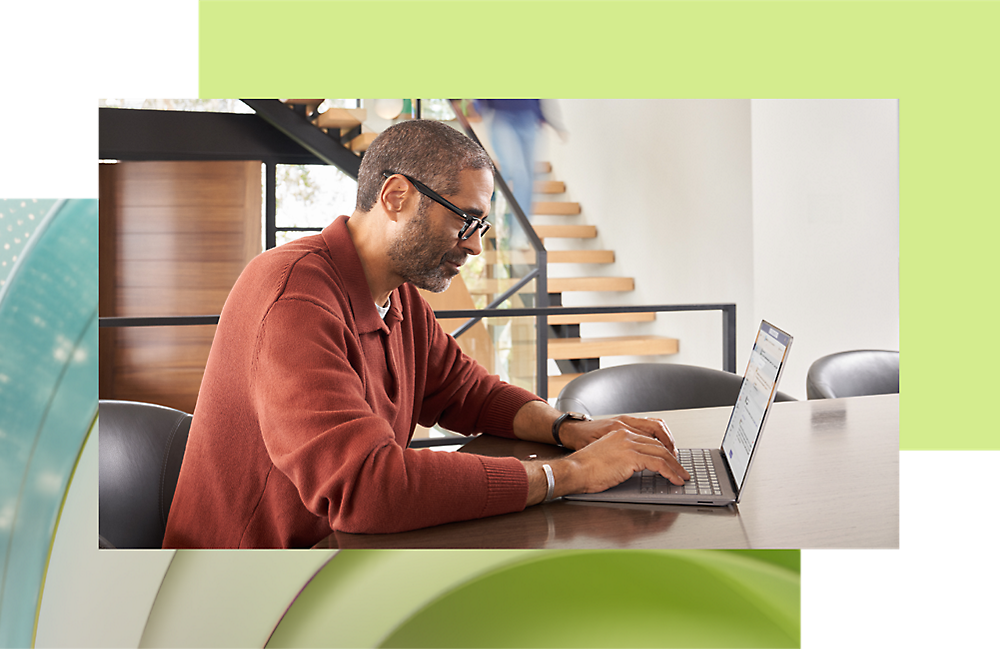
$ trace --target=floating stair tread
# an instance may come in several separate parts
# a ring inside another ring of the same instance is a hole
[[[547,254],[547,261],[550,263],[575,263],[579,264],[596,263],[602,264],[613,263],[615,260],[615,252],[611,250],[568,250],[560,251],[550,250]]]
[[[634,290],[634,278],[620,277],[581,277],[579,278],[549,278],[547,285],[548,292],[555,293],[582,291],[594,291],[598,292],[613,291],[629,291]],[[499,279],[471,279],[467,280],[470,293],[475,295],[488,294],[498,294],[506,291],[515,285],[519,279],[503,278]],[[531,292],[535,290],[535,283],[533,279],[521,290]]]
[[[597,234],[597,230],[596,226],[590,225],[534,225],[533,227],[537,235],[541,238],[596,238]]]
[[[544,174],[547,173],[551,173],[552,167],[550,162],[537,162],[535,168],[536,173]]]
[[[358,152],[366,151],[368,147],[378,135],[378,133],[362,133],[355,138],[351,140],[348,146],[351,151]]]
[[[577,215],[581,213],[581,208],[579,202],[557,201],[540,201],[532,203],[532,213],[538,215]]]
[[[610,250],[575,250],[559,251],[549,250],[547,256],[548,263],[601,264],[608,264],[615,262],[615,252]],[[537,262],[537,255],[534,251],[515,250],[499,253],[495,251],[485,251],[481,254],[488,264],[502,263],[509,264],[527,264],[532,265]]]
[[[578,377],[582,374],[571,374],[552,375],[548,377],[548,391],[549,397],[556,397],[569,382]]]
[[[367,113],[366,109],[360,108],[353,109],[341,108],[330,108],[318,116],[313,122],[317,127],[324,128],[347,129],[353,128],[364,122],[367,117]]]
[[[283,103],[290,106],[303,105],[312,109],[323,103],[326,99],[283,99]]]
[[[548,317],[548,324],[553,325],[568,325],[588,323],[625,322],[647,322],[654,321],[657,315],[653,312],[640,312],[632,313],[627,313],[591,314],[569,315],[554,315]]]
[[[621,336],[602,338],[550,338],[548,342],[548,358],[557,360],[564,359],[599,358],[606,356],[638,356],[676,354],[680,348],[678,339],[659,336]]]
[[[566,278],[548,277],[547,290],[551,293],[560,293],[568,291],[632,291],[635,287],[634,279],[627,277],[582,277]]]
[[[565,181],[550,181],[536,181],[534,185],[534,192],[541,194],[558,194],[565,193],[566,189]]]

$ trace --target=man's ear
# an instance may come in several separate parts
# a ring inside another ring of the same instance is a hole
[[[411,185],[400,176],[393,176],[386,180],[381,189],[378,200],[380,204],[388,216],[393,220],[397,220],[400,214],[408,208],[414,199],[415,192]]]

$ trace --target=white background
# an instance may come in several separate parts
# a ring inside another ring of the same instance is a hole
[[[0,58],[4,69],[0,109],[0,198],[97,197],[97,98],[102,97],[197,97],[197,2],[189,1],[165,3],[114,2],[3,4],[0,13]],[[803,647],[995,646],[994,626],[995,602],[988,594],[1000,576],[995,557],[997,530],[989,506],[994,487],[985,478],[995,464],[997,453],[909,452],[901,454],[901,549],[897,551],[807,551],[803,553]],[[715,210],[737,212],[742,220],[731,234],[740,241],[752,236],[759,251],[771,230],[748,229],[746,194],[778,201],[780,187],[760,186],[748,176],[735,188],[692,188],[717,192]],[[965,502],[938,489],[943,480],[971,468],[983,477],[963,481],[974,495]],[[753,106],[740,114],[763,118],[758,122],[741,125],[755,136],[781,118],[782,108]],[[772,297],[759,286],[759,274],[752,278],[733,279],[739,292],[759,293],[755,318]],[[762,205],[752,202],[752,223]],[[745,156],[767,155],[746,147]],[[691,236],[711,237],[721,233],[698,232]],[[856,485],[834,485],[830,488],[856,489]],[[100,597],[98,583],[92,596]]]

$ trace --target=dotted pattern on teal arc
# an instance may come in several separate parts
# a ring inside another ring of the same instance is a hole
[[[98,363],[97,306],[98,273],[97,200],[55,201],[43,219],[30,201],[0,201],[1,223],[11,218],[9,236],[32,220],[41,222],[15,245],[21,246],[16,253],[5,247],[11,237],[5,236],[0,247],[10,255],[11,269],[0,289],[0,424],[0,646],[31,646],[45,572],[58,518],[70,479],[84,442],[96,416],[98,399],[96,379]]]

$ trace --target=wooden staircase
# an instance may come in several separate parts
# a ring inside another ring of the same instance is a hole
[[[360,154],[364,152],[378,134],[364,125],[367,115],[367,110],[363,108],[329,108],[316,116],[316,110],[326,99],[284,99],[284,103],[311,119],[312,123],[329,135],[335,135],[344,146],[353,152]]]
[[[656,313],[620,313],[558,316],[549,317],[550,337],[548,343],[548,358],[556,361],[562,374],[549,376],[548,396],[554,399],[568,382],[582,373],[599,367],[601,358],[608,356],[640,356],[677,354],[679,341],[668,337],[639,335],[590,338],[580,336],[580,325],[591,323],[638,323],[654,321]],[[583,240],[595,238],[599,235],[595,226],[579,222],[582,211],[579,203],[555,199],[566,193],[566,182],[544,178],[535,182],[536,199],[532,206],[533,215],[561,217],[532,227],[544,244],[549,239]],[[634,278],[606,276],[597,271],[585,277],[547,277],[551,304],[561,306],[563,294],[578,291],[623,292],[634,290]],[[550,268],[555,264],[591,264],[597,267],[615,262],[614,250],[575,249],[548,250],[547,257]],[[540,175],[552,174],[551,163],[538,163],[536,173]],[[562,217],[569,217],[561,224]]]
[[[581,338],[579,326],[591,323],[640,323],[654,321],[655,312],[551,316],[547,358],[556,361],[562,374],[548,376],[548,396],[553,399],[569,381],[582,373],[599,367],[601,358],[608,356],[639,356],[676,354],[680,345],[676,339],[660,336],[618,336],[598,338]],[[580,203],[558,199],[566,193],[566,182],[542,178],[535,182],[534,190],[538,199],[531,206],[532,215],[555,217],[556,223],[537,224],[532,227],[544,244],[547,239],[578,240],[595,239],[598,235],[596,226],[577,222],[582,213]],[[346,147],[360,156],[377,135],[364,125],[367,114],[365,109],[329,108],[322,113],[315,114],[323,99],[289,99],[284,102],[341,142]],[[422,293],[435,310],[473,309],[474,297],[485,295],[490,299],[514,286],[515,280],[470,278],[466,281],[454,281],[451,288],[443,294]],[[553,277],[550,271],[547,284],[551,305],[563,305],[562,294],[582,291],[625,292],[634,290],[635,283],[632,278],[596,274],[583,277]],[[548,264],[606,265],[615,262],[615,251],[581,248],[547,250]],[[458,340],[465,351],[493,372],[494,368],[494,352],[492,340],[483,321]],[[508,251],[501,254],[494,250],[484,250],[483,257],[487,264],[535,264],[535,254],[531,251]],[[550,175],[552,171],[551,163],[541,162],[536,165],[536,175]],[[449,332],[459,325],[460,320],[441,323]],[[533,377],[533,368],[524,368],[525,376]],[[534,378],[523,381],[529,388]],[[525,290],[534,290],[530,284]]]

